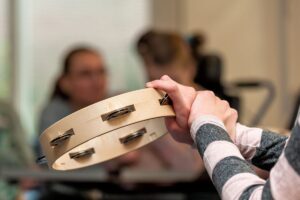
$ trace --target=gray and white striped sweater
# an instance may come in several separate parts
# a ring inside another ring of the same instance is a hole
[[[203,116],[194,121],[191,128],[191,134],[203,159],[205,167],[222,199],[226,200],[237,199],[285,199],[289,200],[300,199],[300,120],[299,117],[290,137],[283,136],[275,133],[257,128],[249,128],[240,124],[237,125],[236,142],[232,141],[227,133],[223,123],[219,120],[211,116]],[[270,176],[268,180],[263,180],[257,176],[251,167],[250,163],[262,169],[270,171]]]

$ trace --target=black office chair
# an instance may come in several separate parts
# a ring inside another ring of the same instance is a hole
[[[223,84],[222,79],[223,70],[222,61],[220,56],[211,54],[212,55],[198,55],[197,60],[197,72],[194,81],[202,86],[207,89],[212,91],[219,97],[224,100],[228,101],[231,107],[236,109],[241,116],[242,111],[241,104],[242,100],[239,94],[241,90],[250,89],[257,89],[255,90],[266,89],[268,94],[263,102],[248,124],[250,126],[257,126],[261,121],[265,115],[274,99],[275,93],[275,89],[272,83],[268,81],[264,80],[254,80],[256,79],[239,81],[231,83],[228,85]]]

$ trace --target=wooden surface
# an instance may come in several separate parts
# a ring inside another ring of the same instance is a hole
[[[81,168],[111,159],[141,147],[157,139],[167,133],[164,123],[164,117],[171,116],[175,116],[172,106],[168,105],[160,105],[159,100],[163,98],[164,93],[151,88],[126,93],[99,102],[78,111],[68,116],[57,122],[44,131],[40,137],[40,142],[50,168],[58,170],[67,170]],[[133,111],[116,118],[108,120],[103,120],[104,115],[131,105],[135,106]],[[120,138],[124,138],[131,134],[135,134],[139,129],[146,129],[146,132],[141,136],[126,144],[120,143]],[[70,159],[70,153],[83,152],[88,149],[92,149],[94,153],[89,156],[85,156],[75,159]],[[70,137],[53,147],[50,142],[66,133],[70,133]]]

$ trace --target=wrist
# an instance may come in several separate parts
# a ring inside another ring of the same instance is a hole
[[[222,128],[226,131],[227,131],[223,122],[217,117],[213,115],[200,115],[191,122],[190,131],[191,136],[194,141],[195,141],[196,134],[200,127],[208,123],[211,124],[213,124]]]

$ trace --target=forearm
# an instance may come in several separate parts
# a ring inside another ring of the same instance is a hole
[[[236,144],[244,158],[259,168],[269,170],[274,166],[282,152],[286,144],[288,137],[280,135],[270,131],[265,130],[258,128],[250,128],[240,124],[237,124],[236,133],[236,138],[234,142]]]
[[[225,130],[224,126],[221,121],[207,118],[199,118],[194,121],[191,128],[191,134],[203,159],[206,169],[222,199],[237,199],[246,194],[248,188],[258,185],[263,185],[265,181],[259,178],[252,169],[248,162],[244,159],[239,150],[233,143]]]
[[[270,173],[270,185],[274,199],[291,199],[289,200],[299,199],[300,191],[299,193],[300,179],[300,120],[299,118],[292,132],[288,142],[276,165],[272,169]]]
[[[300,193],[298,187],[300,184],[300,133],[299,118],[298,123],[293,130],[290,138],[287,144],[282,153],[279,157],[278,161],[275,165],[270,172],[270,177],[266,184],[262,186],[255,186],[249,189],[248,195],[249,199],[285,199],[294,200],[299,199]],[[240,198],[243,199],[248,199],[246,198]]]
[[[284,149],[284,153],[280,155],[277,163],[271,171],[269,181],[264,181],[258,177],[251,168],[247,161],[243,158],[238,149],[232,142],[228,135],[224,126],[220,121],[213,119],[198,119],[193,122],[191,132],[193,138],[197,145],[199,152],[202,157],[206,168],[222,199],[297,199],[299,195],[297,186],[300,185],[300,129],[299,124],[296,126],[288,143]]]

